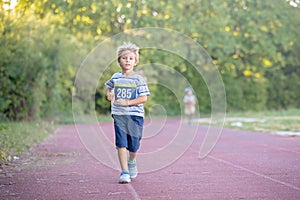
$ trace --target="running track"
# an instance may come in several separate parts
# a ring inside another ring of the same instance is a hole
[[[268,134],[254,133],[243,131],[224,129],[214,149],[203,159],[199,159],[199,151],[208,127],[200,126],[191,144],[175,162],[164,165],[159,169],[142,173],[129,184],[118,184],[119,171],[103,164],[94,156],[89,153],[92,146],[86,148],[82,143],[74,125],[63,125],[43,143],[34,147],[30,153],[7,167],[0,175],[0,199],[67,199],[100,199],[133,200],[146,199],[165,200],[170,199],[181,200],[203,199],[207,200],[240,199],[254,200],[281,199],[285,200],[300,199],[300,137],[285,137]],[[172,142],[180,121],[171,119],[164,122],[164,127],[160,129],[161,121],[148,122],[145,129],[146,135],[142,143],[141,154],[149,152],[159,152],[167,144]],[[113,140],[113,130],[112,123],[104,123],[100,125],[109,140]],[[99,127],[99,124],[79,125],[80,129],[86,131],[86,135],[90,134],[91,128]],[[187,137],[193,137],[190,126],[183,124],[181,130]],[[151,166],[159,166],[163,161],[159,157],[148,163]],[[114,150],[111,154],[112,162],[116,155]],[[143,169],[143,163],[139,160],[139,164]]]

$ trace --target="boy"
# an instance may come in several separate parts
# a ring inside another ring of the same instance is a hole
[[[131,43],[125,43],[117,49],[117,58],[122,71],[114,74],[109,81],[105,82],[107,99],[111,102],[111,112],[114,120],[115,138],[116,146],[118,154],[118,157],[122,171],[119,179],[119,183],[128,183],[137,176],[136,158],[142,136],[144,120],[144,106],[150,93],[144,78],[137,73],[133,71],[134,66],[139,62],[139,48],[135,45]],[[127,149],[129,152],[129,160],[127,157]]]
[[[185,90],[185,95],[183,100],[184,104],[184,107],[185,115],[187,115],[188,123],[191,124],[192,122],[192,118],[195,113],[196,98],[195,97],[193,93],[191,88],[189,87],[188,86]]]

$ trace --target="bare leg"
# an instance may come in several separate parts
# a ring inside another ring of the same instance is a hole
[[[188,118],[188,124],[191,124],[191,121],[192,115],[188,115],[187,120]]]
[[[127,154],[127,152],[126,148],[122,147],[123,148],[118,148],[118,156],[120,164],[122,170],[128,170]]]
[[[129,159],[130,161],[134,161],[135,160],[137,156],[137,152],[129,152],[129,157],[130,155]]]

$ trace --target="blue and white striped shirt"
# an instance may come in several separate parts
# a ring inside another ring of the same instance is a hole
[[[140,96],[149,96],[150,92],[146,83],[144,79],[141,75],[135,73],[134,75],[130,76],[125,76],[120,72],[114,74],[113,75],[110,80],[109,80],[105,83],[105,87],[114,89],[115,96],[115,100],[119,99],[120,98],[128,100],[131,100],[136,98]],[[112,101],[111,109],[111,113],[115,115],[132,115],[144,117],[144,104],[142,104],[131,106],[123,106],[115,104]]]

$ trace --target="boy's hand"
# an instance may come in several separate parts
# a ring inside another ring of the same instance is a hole
[[[112,89],[111,91],[107,91],[106,96],[107,96],[107,100],[112,101],[114,100],[114,95],[115,97],[114,92]]]
[[[114,103],[122,106],[129,106],[129,101],[124,99],[119,99],[114,102]]]

